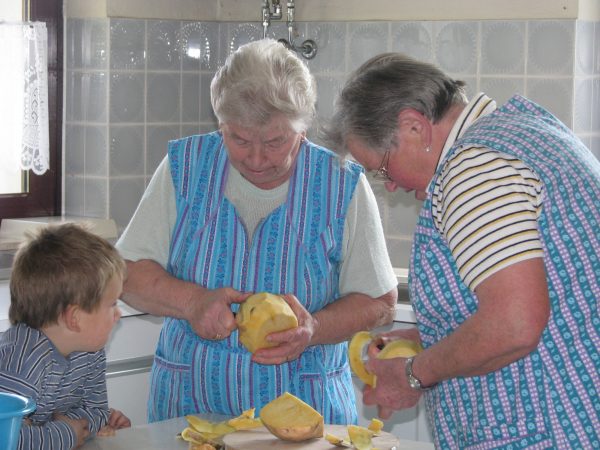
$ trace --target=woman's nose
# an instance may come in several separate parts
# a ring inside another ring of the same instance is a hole
[[[247,156],[247,159],[252,162],[252,165],[258,167],[265,158],[265,148],[264,144],[260,143],[253,143],[250,147],[249,152]]]

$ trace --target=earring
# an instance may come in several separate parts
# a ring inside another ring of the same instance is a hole
[[[426,152],[430,152],[431,151],[431,147],[428,145],[425,149]]]

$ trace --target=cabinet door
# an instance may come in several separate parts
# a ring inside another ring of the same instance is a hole
[[[149,381],[150,371],[158,338],[162,325],[162,318],[155,317],[150,315],[133,316],[123,317],[116,326],[106,347],[107,359],[107,385],[109,406],[120,410],[129,417],[133,425],[147,424],[147,404],[149,389]]]
[[[131,420],[132,426],[147,424],[147,406],[149,387],[149,378],[150,374],[149,367],[146,371],[125,375],[107,376],[107,385],[109,406],[123,412]]]

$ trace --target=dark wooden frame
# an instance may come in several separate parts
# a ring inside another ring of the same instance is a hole
[[[62,140],[63,72],[63,0],[29,0],[30,20],[46,22],[48,33],[48,93],[50,156],[50,169],[43,175],[39,176],[31,174],[29,178],[29,192],[25,193],[0,195],[0,220],[4,218],[46,216],[60,215],[61,211],[62,157],[61,158]]]

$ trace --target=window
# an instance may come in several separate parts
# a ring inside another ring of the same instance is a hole
[[[62,113],[63,59],[63,29],[62,0],[29,0],[30,8],[30,20],[46,22],[48,33],[48,99],[50,154],[50,168],[43,176],[33,175],[24,177],[24,189],[22,193],[0,195],[0,220],[5,218],[61,215],[61,181]]]

